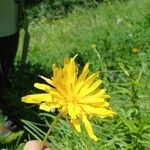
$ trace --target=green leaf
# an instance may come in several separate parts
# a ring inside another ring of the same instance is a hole
[[[142,131],[146,130],[150,128],[150,125],[144,125],[144,126],[141,131]]]
[[[131,132],[136,133],[138,132],[138,128],[134,125],[133,121],[127,119],[123,116],[119,114],[118,114],[123,123],[126,125]]]
[[[24,120],[23,119],[21,120],[26,126],[23,127],[36,138],[39,139],[44,139],[44,138],[46,134],[46,133],[39,128],[35,125],[33,124],[37,124],[30,121]]]
[[[25,131],[21,131],[17,132],[13,133],[13,132],[8,136],[7,137],[5,140],[5,143],[9,143],[12,142],[12,141],[17,139],[17,138],[22,136],[24,132]]]

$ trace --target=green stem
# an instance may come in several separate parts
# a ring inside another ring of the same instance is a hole
[[[103,62],[101,57],[100,54],[96,48],[94,48],[94,50],[98,57],[99,61],[100,62],[102,71],[104,71],[103,68]]]
[[[54,126],[58,121],[61,115],[61,113],[59,113],[55,118],[50,126],[48,131],[47,132],[43,142],[42,149],[41,150],[45,149],[44,148],[44,146],[52,130],[52,129]]]

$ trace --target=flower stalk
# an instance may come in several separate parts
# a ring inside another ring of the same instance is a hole
[[[61,115],[61,113],[59,113],[55,118],[49,128],[46,134],[43,142],[42,149],[40,150],[44,150],[44,146],[53,128],[55,126],[59,119]]]

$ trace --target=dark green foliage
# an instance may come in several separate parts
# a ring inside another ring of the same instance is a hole
[[[96,7],[98,6],[103,2],[110,2],[107,0],[43,0],[38,6],[29,11],[29,16],[33,18],[46,17],[48,19],[57,19],[61,18],[66,15],[70,12],[72,12],[74,9],[79,7],[80,8]]]

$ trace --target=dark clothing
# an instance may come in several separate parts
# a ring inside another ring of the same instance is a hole
[[[16,54],[18,46],[19,36],[19,31],[13,35],[6,37],[0,37],[0,97],[1,97],[3,93],[7,83],[8,79],[8,75],[11,67],[12,67]]]

